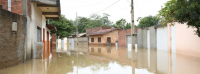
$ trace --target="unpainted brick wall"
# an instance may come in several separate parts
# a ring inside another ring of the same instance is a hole
[[[22,0],[11,0],[11,12],[16,13],[22,15]],[[3,9],[8,10],[8,0],[0,0],[0,5],[4,6],[3,7]]]
[[[10,12],[6,10],[0,9],[0,20],[1,18],[0,23],[0,69],[1,69],[13,66],[24,62],[24,54],[25,46],[26,30],[26,20],[27,22],[26,18],[20,15],[13,13]],[[12,25],[13,21],[16,22],[17,22],[17,30],[16,32],[12,32]]]
[[[122,47],[126,47],[126,30],[119,30],[119,34],[118,38],[119,36],[118,42],[118,46]]]
[[[30,18],[31,16],[31,0],[28,0],[27,3],[27,10],[28,8],[27,12]]]
[[[57,37],[56,39],[56,34],[52,34],[52,48],[56,48],[56,41]]]
[[[127,34],[131,34],[131,29],[127,29],[126,32],[127,30]]]

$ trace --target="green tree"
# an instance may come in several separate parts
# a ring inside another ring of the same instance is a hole
[[[110,14],[109,16],[109,14],[103,13],[103,17],[100,19],[103,20],[104,26],[111,26],[112,23],[111,22],[109,19]]]
[[[121,19],[117,21],[116,21],[115,25],[116,24],[118,28],[123,29],[125,28],[126,20],[122,18],[123,19]]]
[[[158,24],[159,20],[156,16],[148,16],[143,18],[139,17],[137,21],[139,21],[139,23],[137,27],[141,28],[144,27],[150,27]]]
[[[66,19],[64,15],[62,15],[61,18],[61,20],[50,20],[50,24],[54,25],[57,29],[57,31],[51,31],[52,33],[56,33],[58,37],[62,39],[62,38],[67,37],[73,33],[73,31],[75,28],[73,25],[70,20]]]
[[[129,23],[127,23],[124,29],[131,29],[131,24]]]
[[[158,16],[162,19],[163,19],[161,23],[162,25],[166,25],[167,23],[171,23],[173,26],[175,21],[176,22],[183,24],[183,23],[187,23],[188,27],[196,28],[195,34],[196,33],[200,38],[200,0],[172,0],[168,1],[165,5],[165,7],[162,7],[162,8],[159,12]]]
[[[90,20],[88,18],[84,17],[78,17],[78,31],[79,33],[83,33],[87,31],[85,30],[90,27],[89,26]]]

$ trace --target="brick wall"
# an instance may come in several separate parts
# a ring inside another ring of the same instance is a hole
[[[11,12],[16,13],[22,15],[22,0],[11,0]],[[0,0],[0,5],[4,6],[3,7],[3,9],[8,10],[8,0]]]
[[[52,34],[51,38],[52,36],[52,48],[56,48],[56,41],[57,37],[56,39],[56,34]]]
[[[24,62],[24,57],[23,59],[24,55],[25,45],[26,29],[26,18],[20,15],[13,13],[10,12],[6,10],[0,9],[0,30],[1,28],[0,33],[0,69],[1,69],[13,66]],[[12,32],[12,22],[15,21],[17,22],[17,32]]]
[[[127,34],[131,34],[131,29],[127,29],[126,32]]]
[[[126,47],[126,30],[121,30],[120,29],[119,34],[118,46],[125,47]]]
[[[27,3],[27,12],[30,18],[31,16],[31,0],[28,0]]]

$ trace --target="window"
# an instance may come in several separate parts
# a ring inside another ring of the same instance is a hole
[[[41,42],[41,28],[37,27],[37,42]]]
[[[94,52],[94,48],[91,48],[91,52]]]
[[[94,38],[91,38],[91,42],[94,42]]]
[[[101,42],[101,37],[98,37],[98,42]]]
[[[101,53],[101,48],[98,48],[98,53]]]

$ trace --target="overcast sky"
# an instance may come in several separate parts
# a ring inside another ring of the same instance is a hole
[[[122,18],[126,19],[127,22],[131,22],[131,16],[130,11],[131,9],[130,4],[131,0],[61,0],[61,13],[65,15],[66,18],[74,20],[76,17],[76,11],[78,14],[78,16],[87,17],[91,16],[90,15],[95,13],[96,14],[103,15],[101,14],[106,13],[110,15],[109,19],[114,23]],[[136,26],[139,23],[136,21],[138,17],[144,17],[150,15],[154,15],[158,14],[158,12],[161,8],[168,0],[134,0],[134,13],[135,17],[134,17]]]

